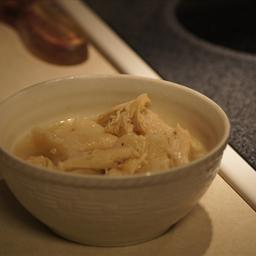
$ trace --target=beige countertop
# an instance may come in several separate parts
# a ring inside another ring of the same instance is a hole
[[[115,248],[102,248],[83,246],[61,239],[32,217],[14,198],[3,181],[0,179],[0,255],[116,255],[226,255],[256,255],[256,245],[255,241],[256,227],[256,214],[222,178],[217,176],[210,188],[196,208],[186,217],[162,236],[149,242],[134,246]],[[86,62],[77,66],[67,67],[52,65],[37,59],[27,51],[12,29],[0,23],[0,36],[1,40],[0,55],[0,100],[18,90],[31,84],[52,78],[69,75],[80,74],[113,74],[118,72],[93,46],[89,47],[90,59]]]
[[[13,29],[0,22],[0,41],[1,39],[0,48],[0,100],[9,95],[29,85],[42,81],[59,77],[84,74],[112,74],[117,73],[116,69],[111,65],[107,61],[93,46],[89,46],[89,59],[82,64],[70,66],[61,66],[47,63],[35,57],[27,50]]]

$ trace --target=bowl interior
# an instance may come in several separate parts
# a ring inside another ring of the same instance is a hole
[[[0,144],[1,148],[7,151],[12,151],[15,144],[21,137],[33,127],[50,121],[54,121],[82,114],[89,117],[94,116],[110,108],[115,105],[132,99],[142,93],[147,93],[152,101],[152,109],[160,115],[168,124],[173,125],[180,124],[187,129],[197,138],[204,143],[209,150],[221,143],[227,136],[229,128],[227,118],[224,112],[214,103],[204,96],[194,91],[183,86],[160,80],[157,80],[121,75],[119,76],[77,77],[73,77],[45,82],[28,88],[5,100],[0,106],[0,116],[2,121],[0,124],[0,133],[2,134]]]

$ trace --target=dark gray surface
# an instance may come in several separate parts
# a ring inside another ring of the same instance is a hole
[[[152,67],[165,79],[180,83],[197,90],[203,93],[217,102],[226,112],[231,120],[232,128],[230,144],[256,169],[256,85],[256,56],[234,51],[208,43],[194,36],[185,30],[178,22],[175,15],[175,0],[153,0],[149,1],[143,0],[138,1],[132,0],[109,0],[105,1],[97,0],[85,0],[88,5],[95,11]]]
[[[232,49],[255,54],[256,52],[256,35],[253,24],[255,24],[256,20],[255,12],[256,8],[256,0],[179,0],[176,10],[177,18],[184,26],[184,27],[192,32],[196,35],[209,41]]]

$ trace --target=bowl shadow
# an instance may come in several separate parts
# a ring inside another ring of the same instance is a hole
[[[68,241],[57,236],[44,225],[38,221],[28,212],[22,207],[12,194],[3,180],[0,180],[0,255],[46,255],[46,253],[52,255],[88,255],[103,256],[117,255],[121,256],[130,255],[136,256],[151,255],[159,255],[157,256],[168,255],[176,256],[194,255],[199,256],[204,255],[211,243],[213,233],[212,222],[206,210],[199,204],[185,217],[180,221],[169,229],[165,234],[153,240],[136,245],[124,247],[114,247],[110,248],[85,246],[72,242]]]

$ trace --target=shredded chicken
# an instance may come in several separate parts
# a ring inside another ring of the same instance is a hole
[[[56,167],[50,159],[46,157],[42,156],[31,156],[27,158],[27,160],[30,164],[48,168],[52,169],[56,169]]]
[[[72,118],[62,121],[46,127],[34,128],[31,133],[31,142],[36,151],[31,153],[26,159],[29,163],[52,169],[58,169],[62,171],[83,174],[130,175],[138,173],[163,171],[176,166],[187,164],[190,161],[204,154],[205,150],[201,143],[194,139],[187,130],[183,129],[179,124],[174,128],[169,126],[155,113],[149,109],[151,102],[147,94],[142,94],[133,100],[116,106],[110,110],[100,115],[94,120],[82,117]]]

